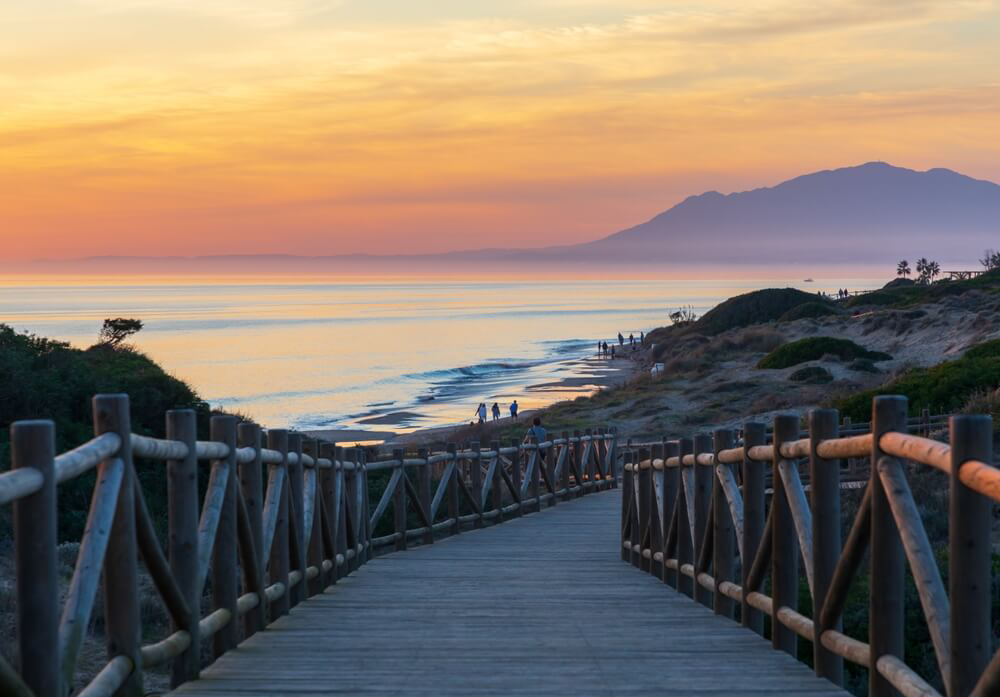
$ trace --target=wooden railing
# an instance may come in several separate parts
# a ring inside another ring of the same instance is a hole
[[[195,412],[177,409],[166,414],[166,440],[131,434],[127,395],[99,395],[93,399],[95,438],[68,452],[56,456],[54,427],[51,421],[18,421],[11,426],[12,469],[0,475],[0,504],[13,503],[19,671],[0,659],[0,693],[6,697],[62,697],[70,692],[77,674],[77,664],[102,577],[108,663],[77,695],[143,695],[143,670],[170,663],[172,686],[199,677],[202,644],[210,641],[213,659],[369,560],[379,548],[406,549],[411,539],[430,545],[438,537],[555,505],[558,500],[616,486],[618,475],[615,433],[590,431],[541,443],[493,443],[487,451],[477,445],[408,457],[399,449],[387,460],[369,462],[364,449],[340,447],[280,429],[267,430],[265,448],[260,427],[229,416],[212,417],[209,441],[196,441]],[[57,558],[57,485],[95,469],[96,484],[76,564],[61,611]],[[136,459],[166,462],[168,529],[166,551],[162,547],[135,472]],[[141,561],[159,593],[172,623],[171,633],[155,643],[143,645],[138,582]],[[372,511],[368,486],[380,472],[389,473],[386,488]],[[211,470],[204,497],[198,495],[198,467],[201,460],[210,460]],[[389,508],[393,508],[391,534],[373,535]],[[204,615],[200,604],[209,580],[212,610]],[[415,528],[408,524],[411,511],[419,522]]]
[[[738,447],[730,429],[623,450],[622,558],[653,574],[697,601],[763,635],[767,616],[773,647],[796,655],[798,637],[811,641],[816,674],[842,685],[845,660],[868,669],[870,695],[932,696],[940,693],[903,661],[905,563],[910,565],[947,697],[987,697],[1000,695],[1000,653],[991,657],[991,515],[995,501],[1000,503],[1000,470],[992,465],[992,428],[989,416],[965,415],[950,417],[950,445],[907,433],[907,400],[902,396],[875,397],[870,434],[840,436],[837,411],[817,408],[808,415],[808,437],[801,438],[799,416],[776,416],[770,439],[764,423],[746,423]],[[947,477],[949,496],[948,588],[944,584],[908,482],[905,461],[942,471]],[[841,459],[866,456],[874,463],[864,495],[845,542],[841,538]],[[868,551],[871,557],[867,641],[843,633],[842,620],[850,586]],[[798,606],[800,563],[805,573],[813,605],[802,613]],[[807,494],[799,472],[804,462],[811,482]],[[766,496],[765,474],[770,470],[773,484],[770,499]],[[769,576],[770,595],[762,592]]]

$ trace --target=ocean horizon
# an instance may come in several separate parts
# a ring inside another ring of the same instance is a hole
[[[764,287],[790,286],[813,292],[877,287],[882,281],[869,278],[810,282],[781,279],[727,280],[388,280],[374,281],[196,278],[146,280],[58,277],[29,280],[1,278],[0,321],[20,330],[86,347],[95,343],[103,318],[136,317],[146,326],[130,341],[175,376],[188,382],[211,406],[239,412],[268,426],[312,430],[352,430],[404,432],[471,421],[478,402],[499,403],[505,417],[514,398],[525,411],[594,391],[608,373],[607,361],[596,361],[597,342],[641,333],[669,323],[669,313],[688,305],[699,315],[728,297]]]

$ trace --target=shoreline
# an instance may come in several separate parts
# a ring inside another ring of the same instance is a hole
[[[561,402],[565,402],[581,396],[590,396],[608,388],[622,386],[632,380],[640,371],[641,367],[638,358],[644,353],[637,350],[634,357],[608,359],[591,356],[572,359],[567,363],[582,366],[585,372],[531,385],[524,387],[525,395],[556,394],[563,396],[538,407],[519,411],[517,422],[523,424],[536,413]],[[394,445],[406,446],[444,440],[450,436],[477,424],[463,422],[426,427],[402,433],[388,429],[371,431],[355,428],[305,430],[305,435],[339,443]],[[388,425],[395,414],[387,414],[375,419],[368,419],[372,424]],[[504,427],[511,425],[511,417],[507,415],[496,421],[488,420],[486,424]],[[418,416],[411,408],[399,414],[399,421],[411,421]]]

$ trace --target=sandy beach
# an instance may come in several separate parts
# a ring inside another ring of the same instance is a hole
[[[608,359],[591,356],[565,361],[566,367],[572,369],[573,375],[558,379],[530,385],[524,390],[526,401],[540,401],[543,406],[519,411],[519,422],[525,422],[540,408],[559,402],[591,395],[600,390],[623,385],[633,378],[640,368],[639,362],[630,356]],[[394,425],[407,425],[420,421],[421,415],[415,409],[366,417],[357,423],[391,427],[383,430],[349,429],[326,429],[305,431],[309,436],[345,444],[378,443],[408,445],[449,440],[449,436],[469,427],[473,421],[419,429],[404,433],[391,430]],[[509,413],[504,409],[503,416],[497,424],[510,425]],[[469,404],[469,413],[473,412],[477,402]],[[488,396],[477,401],[491,401]]]

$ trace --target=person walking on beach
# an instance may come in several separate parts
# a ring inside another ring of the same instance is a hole
[[[539,444],[546,441],[546,429],[542,426],[540,417],[533,418],[533,424],[525,435],[524,442],[529,442],[530,439],[534,439],[535,443]],[[538,454],[540,463],[544,465],[546,453],[545,449],[539,447]]]
[[[615,347],[613,344],[611,347],[611,356],[610,356],[612,360],[615,358]]]
[[[500,408],[496,401],[492,406],[492,412],[493,420],[496,421],[500,419],[501,413]]]
[[[518,416],[518,404],[515,398],[512,402],[509,407],[511,418],[516,421]]]
[[[476,414],[478,417],[478,424],[484,424],[487,419],[487,411],[485,403],[479,403],[481,404],[477,407]]]
[[[620,331],[618,334],[619,347],[623,347],[624,345],[624,338]]]
[[[642,330],[640,333],[640,344],[644,344],[644,333]]]
[[[635,345],[635,341],[634,334],[631,334],[630,332],[629,338],[630,346],[634,346]]]

